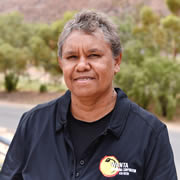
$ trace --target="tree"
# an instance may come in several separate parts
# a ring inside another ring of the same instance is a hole
[[[3,72],[5,76],[5,82],[6,88],[10,88],[11,90],[15,90],[18,82],[19,75],[24,72],[26,68],[26,64],[27,64],[30,58],[30,52],[28,48],[28,41],[34,31],[32,26],[31,25],[24,22],[24,18],[23,17],[20,13],[16,12],[13,12],[8,14],[4,14],[0,16],[0,35],[1,39],[0,40],[0,72]],[[9,86],[8,83],[13,83]],[[14,83],[14,88],[13,86]]]
[[[68,11],[64,13],[63,18],[52,23],[51,26],[53,32],[54,38],[56,41],[57,43],[58,41],[59,35],[60,35],[64,27],[64,26],[66,23],[68,21],[75,15],[76,11]]]
[[[144,61],[143,68],[143,76],[145,76],[148,80],[147,84],[145,84],[145,87],[148,87],[149,91],[149,95],[150,93],[152,98],[154,105],[155,103],[155,110],[160,114],[167,117],[168,119],[172,119],[176,109],[176,106],[177,96],[180,91],[180,79],[179,75],[180,71],[180,68],[177,63],[175,63],[170,59],[166,57],[155,57],[153,58],[149,58]],[[134,83],[138,83],[138,81]]]
[[[127,64],[123,63],[121,66],[121,71],[116,75],[115,80],[115,84],[122,88],[126,92],[129,97],[137,103],[144,108],[148,108],[149,104],[154,104],[155,106],[154,108],[156,112],[168,118],[168,119],[172,119],[176,109],[177,96],[180,91],[180,78],[179,74],[180,72],[180,68],[177,63],[175,63],[171,60],[166,57],[146,57],[144,61],[142,62],[141,66],[137,66],[133,64]]]
[[[20,13],[16,12],[12,12],[14,13],[5,14],[0,16],[0,36],[3,41],[10,44],[10,45],[14,47],[19,48],[26,46],[29,38],[33,33],[33,26],[24,22],[24,18],[23,17]]]
[[[127,41],[124,45],[123,51],[123,55],[122,58],[123,62],[136,65],[140,66],[143,61],[144,61],[145,49],[143,46],[142,42],[139,40],[134,39]]]
[[[144,6],[140,11],[140,22],[134,28],[133,33],[135,37],[134,38],[138,39],[143,45],[143,49],[144,55],[150,56],[154,56],[155,54],[159,54],[164,43],[161,43],[164,41],[165,37],[165,35],[161,27],[159,26],[160,22],[160,18],[150,7]]]
[[[52,49],[51,45],[47,42],[50,42],[51,41],[51,37],[50,39],[46,41],[42,38],[39,36],[33,36],[29,41],[29,45],[32,56],[32,64],[38,67],[38,66],[42,66],[46,72],[48,72],[53,76],[55,76],[53,79],[57,79],[56,78],[57,75],[59,77],[60,74],[62,74],[62,72],[58,65],[57,52],[57,50],[56,49]],[[48,32],[45,33],[48,34]],[[45,39],[45,36],[44,37]]]
[[[173,12],[175,14],[180,16],[180,0],[166,0],[166,3],[171,12]]]
[[[133,29],[135,25],[135,21],[133,17],[128,15],[124,15],[119,17],[115,16],[117,17],[112,17],[112,19],[116,25],[117,27],[118,33],[122,44],[124,44],[130,40],[134,39],[133,38]]]
[[[51,53],[52,53],[51,49],[47,46],[45,42],[41,37],[37,36],[32,36],[30,40],[29,41],[29,45],[32,56],[32,64],[36,66],[39,66],[43,64],[45,60],[46,61],[50,61],[51,57]]]
[[[148,104],[149,105],[151,100],[151,96],[149,92],[148,87],[146,86],[148,83],[148,79],[146,76],[145,77],[141,68],[134,64],[128,64],[122,63],[121,66],[120,72],[115,76],[114,83],[123,90],[124,90],[131,99],[144,108],[148,108]]]
[[[5,77],[5,81],[9,79],[13,79],[13,77],[18,77],[14,79],[16,79],[25,71],[27,63],[29,65],[41,66],[48,72],[54,76],[59,76],[62,72],[58,66],[57,49],[57,45],[59,34],[61,33],[65,23],[70,19],[71,19],[75,12],[66,12],[63,17],[63,18],[51,24],[41,23],[33,24],[29,23],[25,23],[22,15],[16,11],[12,13],[0,15],[0,72],[4,73]],[[13,81],[18,83],[18,80]]]
[[[148,7],[149,6],[144,6],[140,11],[140,15],[141,21],[144,26],[148,26],[154,24],[158,24],[159,22],[159,16],[154,12],[153,12],[152,8]]]
[[[29,40],[29,44],[31,51],[33,55],[33,61],[36,65],[43,66],[43,67],[47,73],[48,72],[53,76],[55,80],[57,79],[56,76],[60,77],[58,76],[63,73],[62,72],[58,65],[57,48],[58,39],[60,34],[61,33],[66,22],[72,18],[75,13],[75,12],[72,11],[72,12],[69,11],[65,13],[62,19],[56,21],[49,25],[50,24],[40,24],[36,25],[35,35]]]
[[[174,59],[176,59],[177,54],[180,52],[180,35],[179,37],[180,31],[180,18],[174,15],[170,15],[166,17],[161,20],[161,23],[164,28],[166,32],[167,40],[168,40],[166,44],[168,48],[168,52],[172,54]]]
[[[15,48],[9,44],[7,43],[0,45],[0,72],[3,72],[4,74],[5,87],[7,91],[11,91],[16,90],[19,78],[19,75],[24,72],[26,65],[28,57],[28,50],[25,48],[19,49],[21,48]]]
[[[177,56],[180,51],[180,40],[179,31],[180,33],[179,24],[179,16],[172,15],[165,17],[161,17],[150,8],[145,6],[140,11],[139,18],[132,20],[132,22],[136,22],[131,26],[128,22],[126,27],[120,20],[118,23],[120,38],[124,39],[123,40],[123,60],[120,71],[116,76],[114,81],[116,85],[123,89],[131,99],[141,106],[147,109],[151,105],[153,105],[155,112],[156,112],[168,118],[168,119],[172,119],[176,109],[177,99],[178,95],[180,91],[180,67],[177,61],[173,61]]]

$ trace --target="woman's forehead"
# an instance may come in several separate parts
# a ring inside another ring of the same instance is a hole
[[[82,31],[74,30],[67,38],[64,43],[63,47],[62,49],[64,54],[67,51],[75,51],[76,49],[83,48],[87,49],[89,51],[103,51],[103,49],[108,48],[110,48],[109,44],[105,41],[103,33],[100,31],[96,31],[92,33],[87,33]]]

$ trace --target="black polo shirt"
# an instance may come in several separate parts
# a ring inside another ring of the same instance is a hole
[[[76,163],[80,163],[79,162],[86,157],[86,151],[88,148],[98,136],[102,134],[107,127],[111,116],[113,111],[111,111],[103,117],[95,121],[91,122],[85,122],[81,120],[79,120],[74,117],[73,116],[71,112],[69,112],[68,119],[68,131],[70,135],[71,140],[73,145],[74,150],[76,159]]]
[[[69,91],[63,96],[46,104],[39,105],[23,115],[20,122],[6,157],[0,176],[0,180],[73,180],[77,179],[81,180],[103,180],[107,179],[118,180],[177,180],[177,178],[172,150],[170,143],[166,126],[153,115],[131,102],[127,97],[120,89],[116,89],[118,95],[115,107],[109,123],[104,132],[99,135],[87,149],[84,158],[77,163],[72,143],[67,129],[67,116],[68,110],[71,100],[71,95]]]

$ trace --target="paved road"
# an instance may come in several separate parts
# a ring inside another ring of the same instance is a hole
[[[176,166],[177,171],[179,180],[180,178],[180,131],[177,131],[169,130],[169,133],[170,139],[174,153],[174,155]]]
[[[0,104],[0,127],[5,127],[9,129],[14,131],[16,128],[21,117],[24,112],[28,111],[31,107],[25,106],[23,107],[19,105],[16,106],[7,104]]]
[[[0,104],[0,127],[5,127],[14,131],[16,128],[18,124],[20,118],[22,114],[31,108],[29,105],[29,107],[25,106],[26,107],[18,106],[11,105],[5,104]],[[178,174],[179,179],[180,177],[180,131],[176,130],[174,130],[171,128],[170,127],[169,132],[170,139],[174,153],[175,160]]]

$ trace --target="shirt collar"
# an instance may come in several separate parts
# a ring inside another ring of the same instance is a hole
[[[125,126],[127,118],[130,108],[130,102],[127,97],[125,93],[120,89],[119,88],[115,88],[115,89],[117,93],[117,98],[113,113],[110,120],[107,130],[109,131],[118,138],[119,138]],[[60,131],[64,126],[67,122],[67,117],[69,108],[71,101],[71,94],[69,90],[58,100],[58,105],[56,117],[56,131]]]
[[[130,101],[127,97],[127,96],[121,89],[117,88],[115,88],[115,89],[117,93],[117,98],[113,113],[111,117],[109,125],[107,130],[109,131],[118,138],[119,138],[124,129],[128,116],[130,108]]]
[[[71,94],[69,90],[58,100],[58,104],[56,118],[56,131],[60,131],[66,123],[67,121],[67,116],[71,100]]]

